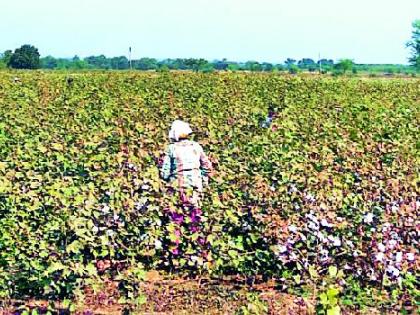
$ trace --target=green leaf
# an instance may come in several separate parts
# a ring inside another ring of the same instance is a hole
[[[72,302],[68,299],[64,299],[62,303],[63,307],[63,308],[68,309],[71,303]]]
[[[337,274],[338,270],[336,266],[330,266],[328,269],[329,274],[331,278],[335,278]]]
[[[97,270],[93,263],[88,263],[90,264],[86,265],[85,270],[86,270],[88,274],[92,276],[97,274]]]
[[[143,295],[139,295],[136,299],[135,302],[137,306],[139,306],[144,304],[148,301],[147,300],[146,296],[142,294]]]
[[[340,307],[337,305],[327,310],[327,315],[339,315],[341,314]]]
[[[321,295],[320,293],[320,303],[323,305],[327,305],[328,303],[328,298],[326,293],[322,293]]]
[[[313,280],[317,278],[318,276],[318,274],[314,266],[312,265],[310,265],[309,268],[308,268],[311,279],[313,279]]]

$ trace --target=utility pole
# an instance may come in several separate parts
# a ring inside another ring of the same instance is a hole
[[[132,50],[130,45],[129,50],[129,64],[130,70],[132,70],[132,66],[131,55]]]
[[[319,69],[320,75],[322,72],[322,65],[321,56],[319,52]]]

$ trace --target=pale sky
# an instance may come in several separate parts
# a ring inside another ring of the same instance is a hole
[[[57,57],[85,56],[104,54],[109,57],[128,54],[128,47],[132,46],[134,59],[143,57],[168,58],[202,57],[209,60],[226,58],[230,60],[243,61],[251,60],[281,63],[288,57],[299,59],[306,57],[318,60],[318,56],[332,59],[349,58],[358,63],[407,63],[408,51],[405,46],[411,35],[411,23],[420,16],[420,0],[257,0],[154,0],[150,1],[116,0],[0,0],[0,52],[28,43],[36,46],[42,56],[51,55]]]

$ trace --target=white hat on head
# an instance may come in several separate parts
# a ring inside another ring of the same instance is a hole
[[[179,141],[179,138],[182,137],[186,136],[192,133],[192,129],[190,128],[189,124],[183,121],[179,120],[175,120],[172,124],[169,133],[169,138],[175,140],[175,141]]]

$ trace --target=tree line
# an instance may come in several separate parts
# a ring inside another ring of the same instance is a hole
[[[12,50],[7,50],[0,55],[0,68],[29,69],[71,69],[75,70],[88,69],[125,70],[127,69],[164,71],[175,70],[188,70],[204,72],[210,72],[216,70],[272,72],[273,71],[288,71],[291,73],[296,73],[300,71],[306,71],[313,72],[317,71],[324,72],[332,72],[336,74],[341,74],[351,71],[355,73],[359,71],[371,72],[374,71],[388,73],[408,73],[415,70],[420,71],[420,19],[413,22],[413,30],[411,40],[407,42],[406,46],[410,49],[410,55],[409,60],[411,67],[400,65],[371,65],[355,64],[351,59],[341,59],[336,63],[331,59],[321,59],[317,61],[310,58],[305,58],[298,60],[291,58],[287,58],[282,64],[275,64],[267,62],[248,61],[244,62],[229,61],[226,59],[210,61],[202,58],[186,58],[166,59],[160,60],[153,58],[142,58],[133,60],[129,60],[126,56],[121,56],[108,58],[104,55],[94,56],[90,56],[82,59],[77,56],[70,58],[56,58],[51,56],[41,57],[37,48],[31,45],[24,45],[12,52]]]
[[[330,59],[323,59],[316,62],[308,57],[298,61],[294,59],[288,58],[284,64],[272,64],[274,63],[252,61],[242,62],[229,61],[226,59],[210,61],[202,58],[180,58],[159,60],[155,58],[150,58],[146,57],[130,61],[126,56],[121,56],[108,58],[104,55],[94,56],[90,56],[82,59],[77,56],[70,58],[56,58],[52,56],[41,57],[36,47],[29,45],[24,45],[13,52],[10,50],[5,51],[0,57],[4,67],[19,69],[89,69],[122,70],[130,69],[141,70],[189,70],[205,72],[216,70],[229,70],[233,71],[237,70],[248,71],[282,71],[295,68],[304,70],[315,71],[323,67],[327,69],[334,66],[334,61]]]

